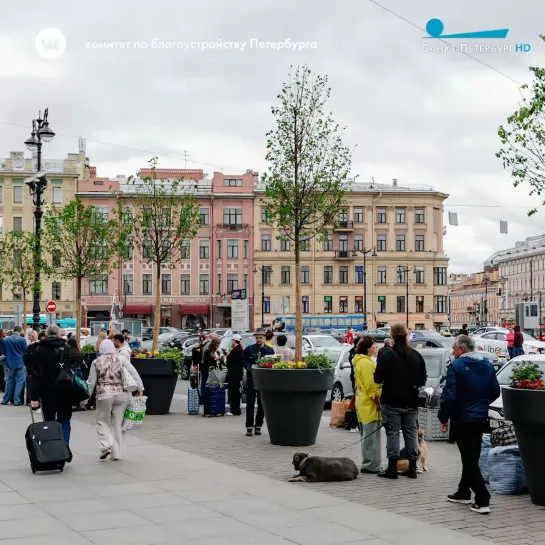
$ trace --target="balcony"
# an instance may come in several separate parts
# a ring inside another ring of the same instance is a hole
[[[248,229],[248,224],[237,224],[223,223],[221,224],[217,224],[217,228],[219,229],[231,231],[239,231]]]
[[[354,231],[354,222],[352,221],[340,221],[336,223],[334,227],[335,231],[340,232]]]
[[[348,250],[336,250],[335,253],[335,259],[342,260],[349,260],[354,259],[353,252]]]

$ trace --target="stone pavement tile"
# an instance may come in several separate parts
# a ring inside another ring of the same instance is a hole
[[[278,536],[266,533],[265,531],[250,535],[241,535],[225,536],[192,540],[191,541],[191,545],[293,545],[293,541],[286,540]]]
[[[178,539],[175,533],[173,534],[158,526],[152,525],[142,525],[123,528],[98,530],[82,532],[82,535],[96,545],[151,545],[173,543],[178,543],[183,544],[188,542]]]
[[[83,545],[94,545],[89,540],[77,533],[67,529],[61,533],[53,535],[36,536],[32,536],[31,540],[27,537],[9,539],[1,539],[1,545]]]
[[[149,461],[143,462],[135,462],[121,461],[117,464],[119,472],[127,475],[142,481],[149,481],[162,480],[177,479],[186,477],[191,470],[179,459],[177,465],[168,463],[164,463],[164,459],[158,459],[156,465],[150,466]]]
[[[77,501],[61,501],[46,503],[38,503],[37,505],[46,512],[58,518],[64,514],[89,514],[105,512],[121,507],[110,505],[105,498],[95,498],[91,499],[84,499]]]
[[[0,495],[0,507],[6,505],[10,505],[23,504],[30,503],[28,499],[15,492],[6,492],[1,494]]]
[[[0,484],[0,493],[10,492],[13,491],[5,482],[1,481]]]
[[[69,527],[78,532],[109,529],[122,528],[147,525],[152,523],[142,519],[134,513],[129,511],[107,511],[109,512],[79,513],[57,513],[56,517]]]
[[[10,487],[15,491],[22,493],[26,491],[41,491],[53,489],[58,490],[67,490],[80,488],[75,482],[71,481],[67,471],[62,473],[57,472],[56,474],[51,473],[47,476],[54,478],[42,479],[40,474],[34,475],[31,472],[28,478],[10,481]]]
[[[70,476],[69,479],[75,486],[82,486],[82,487],[103,485],[114,485],[124,483],[134,483],[139,481],[139,479],[121,472],[122,471],[117,471],[114,473],[109,473],[102,475],[98,474],[92,475],[79,475],[79,471],[77,476]]]
[[[47,514],[34,504],[30,504],[8,505],[1,506],[0,511],[0,521],[17,520],[31,520]]]
[[[237,517],[246,515],[250,517],[255,514],[270,514],[284,509],[281,505],[262,499],[254,497],[247,497],[249,498],[237,499],[232,499],[228,501],[220,501],[206,502],[202,504],[204,506],[219,513],[229,516],[235,516]]]
[[[144,494],[132,496],[123,496],[103,498],[103,501],[113,509],[122,509],[134,511],[140,509],[155,507],[164,507],[177,506],[181,508],[184,506],[193,505],[193,503],[173,493],[167,492],[160,492],[153,494]]]
[[[372,539],[364,540],[347,542],[335,544],[336,545],[391,545],[391,543],[382,539],[378,538],[374,538]]]
[[[200,521],[204,519],[208,520],[215,517],[221,517],[220,513],[206,508],[200,505],[194,504],[188,502],[188,505],[177,505],[154,507],[139,509],[135,509],[134,512],[143,519],[156,524],[187,521],[190,522],[194,520],[197,525]]]
[[[13,462],[19,462],[24,459],[28,460],[28,453],[26,448],[20,447],[4,447],[0,452],[0,464],[5,467],[7,464],[11,464]],[[22,437],[24,440],[24,432]]]
[[[236,515],[234,517],[239,520],[259,529],[268,531],[274,534],[278,528],[289,528],[303,526],[310,526],[324,520],[308,513],[304,510],[292,510],[284,508],[283,510],[265,514],[254,514],[250,517],[244,514]]]
[[[16,520],[0,521],[0,540],[23,537],[28,538],[34,536],[51,535],[60,534],[67,530],[66,526],[53,517],[43,513],[42,516],[32,519],[31,523],[25,523],[20,520]]]
[[[74,501],[93,498],[97,498],[97,494],[90,490],[80,487],[71,487],[59,489],[57,488],[38,490],[25,490],[21,492],[21,495],[34,503],[42,503],[62,501]]]
[[[148,483],[135,482],[131,483],[125,483],[97,486],[89,486],[88,490],[101,497],[112,497],[128,495],[155,494],[162,491],[161,489]]]
[[[356,530],[330,522],[321,522],[321,523],[299,527],[285,528],[279,528],[274,532],[278,535],[291,541],[301,545],[330,545],[345,542],[366,540],[375,537],[358,530]]]
[[[437,526],[431,530],[428,526],[420,531],[406,532],[408,531],[398,532],[384,532],[379,536],[383,539],[397,545],[437,545],[438,542],[442,545],[460,545],[461,541],[466,545],[478,545],[482,543],[480,539],[471,537],[461,536],[458,532],[450,530],[440,526]]]
[[[223,516],[219,516],[211,519],[198,521],[191,523],[187,521],[162,524],[159,527],[174,535],[193,541],[200,539],[216,537],[246,535],[262,535],[261,531],[249,525],[235,519]]]
[[[260,497],[287,507],[298,509],[308,509],[316,507],[320,507],[338,505],[340,500],[331,496],[314,492],[308,487],[301,483],[287,483],[274,486],[271,485],[261,490]]]

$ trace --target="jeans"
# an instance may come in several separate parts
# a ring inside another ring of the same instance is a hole
[[[13,394],[14,397],[14,404],[19,405],[21,402],[21,395],[25,382],[26,372],[24,367],[12,369],[5,367],[6,384],[5,389],[5,394],[3,399],[3,403],[9,403]]]
[[[461,456],[462,466],[462,476],[458,488],[458,493],[463,497],[471,499],[471,489],[475,495],[475,503],[480,507],[485,507],[489,506],[490,498],[490,494],[487,489],[479,467],[482,439],[486,427],[485,423],[472,422],[460,424],[451,424],[452,433],[456,441]]]
[[[73,410],[71,401],[68,401],[62,398],[57,397],[54,392],[51,394],[42,394],[41,402],[44,421],[55,421],[55,420],[61,424],[63,431],[64,438],[66,443],[69,444],[71,431],[71,426],[70,422]]]
[[[259,392],[254,389],[253,382],[253,376],[247,376],[246,389],[247,402],[246,405],[246,428],[249,429],[254,427],[261,428],[264,421],[264,413]],[[257,411],[254,421],[255,403],[257,399]]]
[[[400,456],[400,430],[403,434],[406,451],[408,461],[417,461],[419,456],[417,433],[418,410],[411,408],[398,408],[387,405],[383,405],[381,411],[387,438],[387,443],[386,447],[388,459],[398,460]]]
[[[518,357],[516,356],[523,355],[524,353],[524,351],[522,347],[513,347],[513,357]]]
[[[364,424],[359,423],[360,433],[363,440],[361,442],[362,462],[361,469],[366,469],[369,471],[377,472],[380,470],[381,460],[381,453],[382,449],[381,444],[381,433],[380,428],[382,424],[381,419]]]
[[[508,346],[507,348],[510,360],[513,359],[514,355],[514,348]]]

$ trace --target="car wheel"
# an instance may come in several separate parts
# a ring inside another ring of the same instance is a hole
[[[331,396],[331,401],[340,402],[343,400],[343,391],[342,387],[339,383],[335,383],[332,389]]]
[[[181,369],[181,373],[180,375],[182,380],[188,380],[190,376],[190,370],[188,365],[183,364]]]

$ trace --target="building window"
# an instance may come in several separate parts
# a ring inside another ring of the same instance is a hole
[[[126,261],[134,259],[133,258],[133,242],[132,240],[129,236],[127,239],[123,241],[122,252],[122,259]]]
[[[424,235],[415,235],[415,251],[425,251],[424,246]]]
[[[377,239],[376,250],[379,251],[386,251],[386,234],[377,234]]]
[[[236,274],[228,274],[227,277],[227,293],[230,294],[234,291],[238,289],[238,275]]]
[[[227,258],[229,259],[233,259],[238,258],[238,240],[236,239],[228,239],[227,242]]]
[[[210,240],[208,239],[199,239],[199,258],[202,259],[209,259],[210,254],[209,249],[210,251]]]
[[[222,293],[222,277],[221,273],[218,273],[217,276],[217,293],[220,294]]]
[[[310,273],[309,266],[302,266],[301,269],[301,283],[304,284],[309,284],[310,280]]]
[[[0,203],[4,202],[3,201],[3,188],[1,184],[0,186]]]
[[[331,266],[324,266],[324,284],[332,284],[333,282],[333,267]]]
[[[403,234],[397,234],[396,237],[396,251],[405,251],[405,235]]]
[[[425,271],[424,267],[418,266],[419,267],[415,267],[415,280],[417,284],[424,284],[425,280]]]
[[[109,214],[108,207],[97,207],[96,212],[97,210],[97,214],[100,214],[105,222],[107,222],[109,218]]]
[[[217,258],[220,259],[222,258],[222,240],[217,240]]]
[[[386,311],[386,296],[378,296],[377,301],[377,312],[380,313],[385,313]]]
[[[332,313],[332,297],[330,296],[324,296],[324,313]]]
[[[363,208],[354,208],[354,222],[357,223],[363,223]]]
[[[403,266],[398,266],[396,274],[396,283],[399,284],[405,284],[406,282],[407,269]]]
[[[300,238],[299,245],[300,251],[310,251],[310,240],[308,236],[304,236]]]
[[[348,266],[340,266],[339,269],[339,283],[342,284],[348,284]]]
[[[223,221],[224,225],[232,226],[233,225],[238,226],[242,225],[242,208],[238,208],[232,207],[234,208],[223,208]]]
[[[170,295],[172,292],[172,277],[170,273],[166,273],[161,275],[161,293],[164,295]]]
[[[290,266],[281,266],[281,283],[284,284],[289,284],[291,283],[290,274]]]
[[[324,251],[333,251],[333,236],[330,234],[328,234],[326,239],[324,242]]]
[[[309,297],[307,296],[302,296],[302,313],[309,313]]]
[[[145,295],[152,295],[152,274],[143,274],[142,277],[142,294]]]
[[[53,186],[55,187],[52,187],[52,203],[55,204],[61,204],[62,202],[62,198],[61,194],[62,192],[62,188],[57,186]]]
[[[133,285],[133,274],[131,273],[124,273],[122,278],[123,282],[123,286],[122,291],[123,295],[132,295],[133,293],[134,286]]]
[[[261,207],[261,222],[263,223],[267,223],[267,216],[266,207]]]
[[[190,259],[190,241],[186,240],[183,240],[181,246],[181,259]]]
[[[396,208],[396,223],[405,223],[405,209],[403,208]]]
[[[386,208],[377,208],[377,213],[376,211],[377,216],[377,220],[376,218],[377,223],[387,223]]]
[[[108,292],[108,274],[100,274],[89,280],[89,293],[92,295],[106,295]]]
[[[263,298],[263,312],[266,313],[270,313],[271,311],[270,297],[266,296],[264,297]]]
[[[280,304],[282,315],[289,313],[290,305],[290,297],[288,296],[282,296],[280,302]]]
[[[186,294],[190,294],[190,274],[181,274],[180,277],[180,292],[182,295]]]
[[[446,313],[447,311],[447,296],[434,296],[434,312],[437,313]]]
[[[397,312],[404,312],[406,311],[405,302],[405,296],[397,296]]]
[[[424,296],[416,296],[416,312],[419,313],[423,313],[424,311]]]
[[[363,284],[364,282],[364,273],[363,266],[355,266],[355,282],[358,284]]]
[[[339,235],[339,251],[348,251],[348,235]]]
[[[272,267],[263,267],[262,272],[262,280],[263,284],[271,284],[272,282]]]
[[[245,239],[243,242],[243,258],[246,259],[248,258],[248,240]]]
[[[339,313],[348,313],[348,296],[340,296],[339,299]]]
[[[377,269],[377,284],[386,284],[386,280],[387,268],[386,266],[378,266]]]
[[[224,179],[223,181],[224,183],[222,184],[226,187],[241,187],[242,185],[242,179]]]
[[[53,282],[52,285],[52,299],[56,301],[62,300],[61,299],[61,283],[59,282]]]
[[[13,202],[16,203],[22,203],[22,199],[23,195],[22,190],[22,186],[14,186],[13,189]]]
[[[354,250],[359,251],[363,251],[363,235],[359,234],[356,234],[354,237]]]
[[[208,295],[209,293],[209,275],[207,274],[200,274],[199,277],[199,294],[202,295]]]
[[[13,231],[17,232],[21,232],[22,230],[22,217],[13,217]]]
[[[348,213],[347,209],[344,209],[340,211],[338,217],[338,221],[341,223],[347,223],[348,221]]]
[[[199,207],[199,221],[200,225],[204,226],[209,225],[209,208],[205,207],[201,207],[200,209]]]
[[[363,313],[363,296],[355,296],[355,313]]]
[[[244,290],[247,290],[248,288],[248,275],[246,274],[243,275]]]
[[[447,268],[445,267],[434,267],[434,285],[446,285],[447,283]]]
[[[3,234],[3,218],[4,217],[0,216],[0,235]]]
[[[290,244],[290,240],[288,239],[281,239],[280,242],[280,251],[290,251],[291,249]]]
[[[61,265],[61,254],[60,250],[53,250],[52,253],[52,266],[55,267],[60,267]]]
[[[269,234],[262,234],[261,237],[261,251],[271,251],[271,235]]]
[[[419,224],[423,224],[425,220],[424,211],[424,209],[422,208],[416,208],[415,211],[415,223]]]

